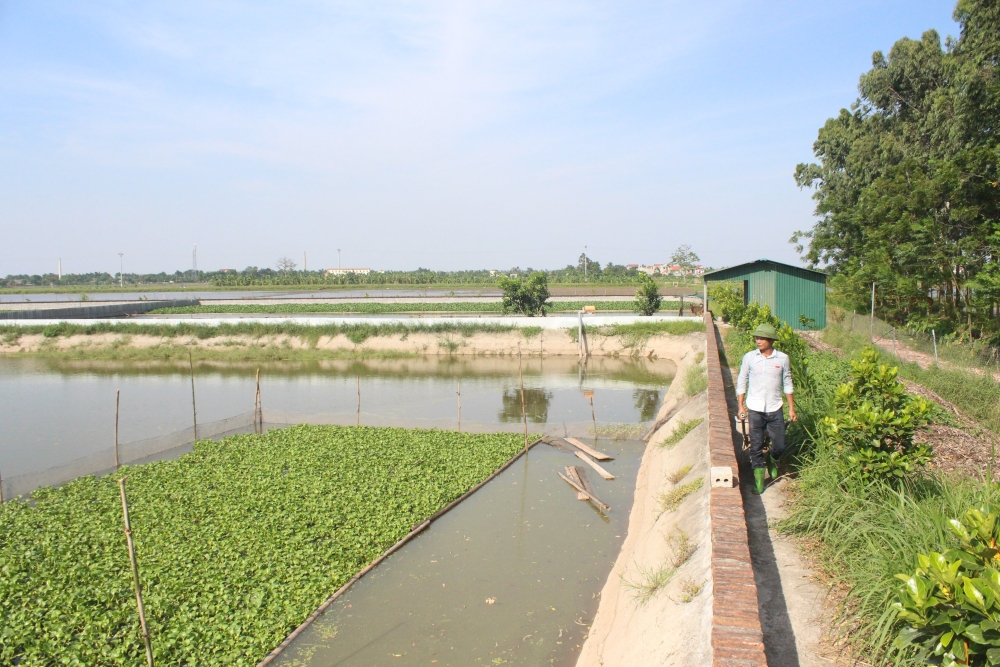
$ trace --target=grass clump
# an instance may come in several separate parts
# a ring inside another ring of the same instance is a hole
[[[0,600],[4,621],[0,641],[0,663],[7,665],[75,664],[120,667],[144,664],[142,642],[138,637],[132,582],[123,538],[118,478],[125,477],[143,581],[145,606],[158,664],[213,666],[256,665],[327,597],[426,518],[476,485],[523,448],[523,436],[512,434],[474,434],[414,429],[299,425],[258,435],[239,435],[219,441],[198,441],[193,452],[175,460],[123,467],[114,475],[81,478],[65,485],[34,492],[32,503],[8,502],[0,506]]]
[[[674,484],[678,484],[690,471],[693,465],[689,464],[679,468],[671,473],[668,477],[669,481]]]
[[[685,393],[689,396],[694,396],[706,390],[708,386],[707,369],[705,366],[695,365],[688,368],[684,377],[684,387]]]
[[[690,540],[690,538],[687,533],[680,529],[676,529],[668,539],[668,543],[671,547],[672,553],[670,563],[674,568],[678,569],[688,562],[698,547]]]
[[[357,314],[374,315],[400,313],[482,313],[501,314],[502,302],[376,302],[316,303],[243,304],[203,305],[155,309],[152,314],[170,315],[175,314],[297,314],[303,313],[322,314]],[[555,301],[546,304],[546,310],[553,312],[575,312],[583,309],[585,305],[593,305],[601,312],[632,312],[632,303],[625,301]],[[660,311],[679,310],[679,301],[663,302]]]
[[[661,443],[660,447],[671,448],[677,444],[688,434],[703,422],[704,418],[697,418],[680,422],[672,433]]]
[[[641,606],[647,603],[670,582],[676,573],[676,569],[667,563],[663,563],[657,566],[647,568],[640,566],[636,566],[636,574],[634,579],[621,578],[622,584],[628,590],[635,601]]]
[[[681,592],[677,601],[683,604],[689,603],[702,592],[706,584],[706,581],[697,582],[689,578],[687,578],[681,581]]]
[[[674,487],[671,491],[665,493],[661,493],[659,498],[660,502],[661,512],[669,512],[676,511],[685,499],[694,492],[702,488],[704,482],[704,478],[698,478],[687,484]]]

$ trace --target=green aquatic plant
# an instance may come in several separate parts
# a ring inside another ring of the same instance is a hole
[[[482,481],[524,446],[522,434],[476,434],[408,429],[304,425],[195,444],[195,451],[175,460],[124,467],[111,476],[82,478],[61,487],[36,491],[31,503],[9,502],[0,507],[0,664],[133,666],[144,662],[116,479],[126,476],[132,521],[154,654],[158,664],[253,667],[328,596],[426,518]]]

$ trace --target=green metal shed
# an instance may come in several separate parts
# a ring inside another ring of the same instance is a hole
[[[735,282],[743,284],[745,304],[753,300],[762,305],[767,304],[775,315],[795,329],[802,329],[800,315],[814,320],[813,327],[824,328],[826,313],[826,274],[819,271],[789,265],[765,259],[755,261],[703,274],[705,282]]]

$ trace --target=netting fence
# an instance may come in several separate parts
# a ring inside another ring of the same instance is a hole
[[[867,313],[847,312],[831,309],[828,319],[842,326],[853,334],[869,337],[874,343],[902,357],[905,350],[911,350],[926,356],[926,361],[934,360],[940,363],[952,364],[971,369],[978,369],[995,375],[1000,372],[1000,348],[980,341],[958,340],[948,337],[939,337],[936,331],[926,332],[919,332],[897,327]]]

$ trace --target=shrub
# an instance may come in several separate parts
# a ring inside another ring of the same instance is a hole
[[[923,444],[914,444],[913,437],[916,430],[930,423],[932,411],[929,402],[921,397],[909,395],[898,381],[898,368],[880,364],[877,351],[870,346],[864,350],[860,359],[852,362],[852,378],[850,382],[840,385],[834,395],[834,416],[827,416],[820,423],[821,432],[844,455],[841,460],[848,474],[857,474],[865,478],[898,479],[929,463],[932,458],[932,448]]]
[[[1000,664],[1000,570],[997,565],[1000,555],[997,547],[1000,531],[997,514],[982,510],[969,510],[961,520],[952,519],[949,523],[952,531],[958,539],[960,546],[942,553],[918,554],[914,574],[896,574],[903,583],[892,606],[906,626],[901,629],[895,642],[897,649],[917,648],[917,660],[926,664],[982,666]]]
[[[651,277],[642,272],[640,286],[636,293],[635,298],[634,309],[639,313],[646,316],[651,316],[657,312],[660,308],[662,300],[655,282]]]
[[[526,316],[545,315],[548,304],[549,293],[547,287],[547,275],[543,272],[533,272],[525,282],[520,277],[514,278],[500,277],[497,284],[503,291],[502,309],[503,313],[518,312]]]

